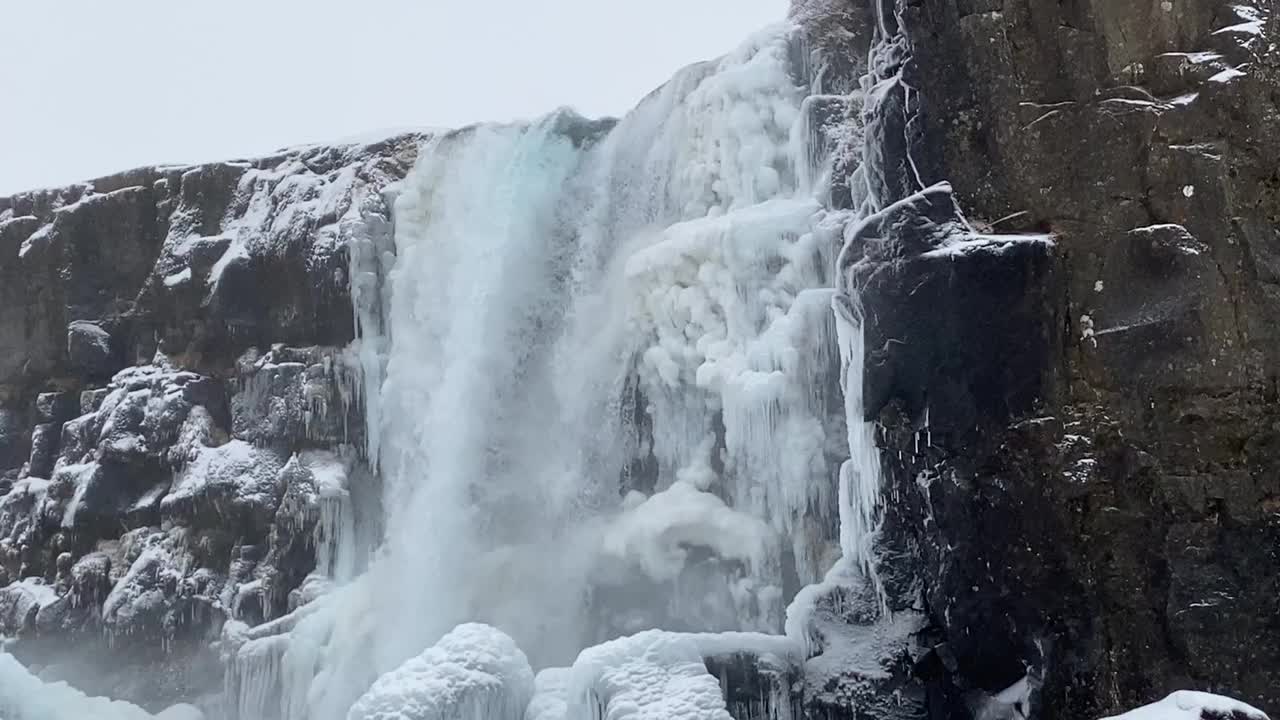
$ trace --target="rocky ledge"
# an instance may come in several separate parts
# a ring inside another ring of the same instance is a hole
[[[365,144],[291,149],[267,158],[182,167],[145,168],[71,187],[0,198],[0,588],[0,635],[19,639],[12,651],[48,680],[75,677],[82,689],[155,707],[220,691],[222,672],[207,640],[228,617],[253,622],[282,615],[304,601],[337,559],[326,542],[353,507],[351,489],[374,487],[358,451],[362,422],[343,354],[354,337],[350,249],[373,262],[390,237],[389,189],[411,169],[423,137],[410,134]]]

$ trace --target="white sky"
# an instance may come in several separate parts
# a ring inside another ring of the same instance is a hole
[[[727,52],[750,32],[785,17],[787,0],[194,0],[0,0],[0,196],[28,188],[60,185],[145,164],[205,161],[264,153],[283,146],[334,139],[384,128],[463,125],[470,122],[532,117],[566,104],[587,115],[621,114],[680,67]]]

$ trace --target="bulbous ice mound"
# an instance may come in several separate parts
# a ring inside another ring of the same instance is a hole
[[[605,717],[611,720],[730,720],[718,680],[709,674],[694,636],[652,630],[615,640],[584,650],[570,671],[567,717]],[[581,703],[594,703],[602,712],[593,715],[591,707],[582,707]]]
[[[1104,720],[1269,720],[1266,713],[1242,702],[1226,697],[1204,692],[1181,690],[1173,693],[1161,700]]]
[[[380,677],[349,711],[347,720],[520,720],[534,691],[534,674],[525,655],[510,637],[493,627],[476,623],[468,623],[457,627],[429,649]]]
[[[63,682],[46,683],[30,673],[11,655],[0,653],[0,718],[7,720],[69,720],[73,718],[91,718],[95,720],[204,720],[204,715],[197,709],[188,705],[176,705],[154,716],[134,704],[99,697],[90,697]]]

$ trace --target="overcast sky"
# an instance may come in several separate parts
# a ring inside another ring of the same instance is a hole
[[[506,120],[535,116],[563,104],[589,115],[620,114],[682,66],[727,52],[751,31],[784,18],[788,0],[116,0],[0,0],[0,195],[35,187],[59,185],[144,164],[205,161],[261,153],[283,146],[334,139],[384,128],[460,125],[481,120]]]

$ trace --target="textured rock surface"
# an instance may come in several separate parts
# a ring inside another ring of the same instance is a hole
[[[336,561],[325,547],[342,512],[351,512],[347,476],[367,472],[353,450],[361,424],[341,355],[353,336],[348,247],[384,247],[390,216],[383,193],[412,167],[422,136],[405,135],[370,144],[292,149],[269,158],[176,168],[145,168],[75,186],[0,199],[0,602],[0,633],[18,638],[14,652],[47,680],[73,676],[85,690],[160,708],[179,698],[193,700],[220,690],[222,670],[209,647],[227,618],[254,623],[286,614],[320,555],[322,573],[334,573]]]
[[[972,231],[918,207],[879,233],[853,283],[861,287],[868,325],[866,390],[870,418],[880,421],[887,502],[880,569],[894,602],[907,605],[921,597],[932,622],[916,672],[928,685],[933,715],[1029,712],[1038,717],[1099,717],[1152,701],[1176,689],[1197,688],[1230,694],[1265,709],[1280,707],[1280,516],[1277,258],[1280,254],[1279,144],[1272,129],[1280,122],[1280,21],[1272,5],[1207,1],[1178,3],[924,0],[886,4],[885,27],[899,38],[878,50],[901,79],[881,87],[859,124],[880,156],[869,185],[891,201],[945,179]],[[939,235],[998,235],[968,253],[929,252]],[[1053,244],[1000,243],[1000,233],[1052,233]]]
[[[1190,686],[1230,694],[1269,710],[1280,705],[1280,325],[1280,106],[1280,58],[1274,7],[1221,0],[802,0],[794,10],[809,32],[821,86],[807,106],[813,138],[836,153],[831,205],[883,211],[851,231],[842,276],[863,301],[868,419],[878,421],[886,488],[877,564],[883,599],[854,571],[816,587],[801,632],[811,643],[803,669],[743,651],[684,658],[710,713],[722,713],[704,669],[721,679],[726,707],[735,717],[916,718],[1101,718]],[[348,277],[350,267],[386,269],[391,220],[383,193],[411,167],[421,138],[405,136],[370,145],[297,149],[259,160],[133,171],[76,186],[0,199],[0,634],[18,637],[16,653],[44,678],[74,677],[86,690],[158,706],[217,693],[223,669],[209,647],[225,620],[233,630],[284,616],[312,594],[342,562],[323,548],[336,505],[353,504],[345,477],[368,471],[346,446],[361,444],[339,352],[353,337],[351,306],[377,305],[377,272]],[[392,675],[366,705],[404,706]],[[552,715],[566,698],[547,692]],[[637,487],[656,470],[638,467]]]

